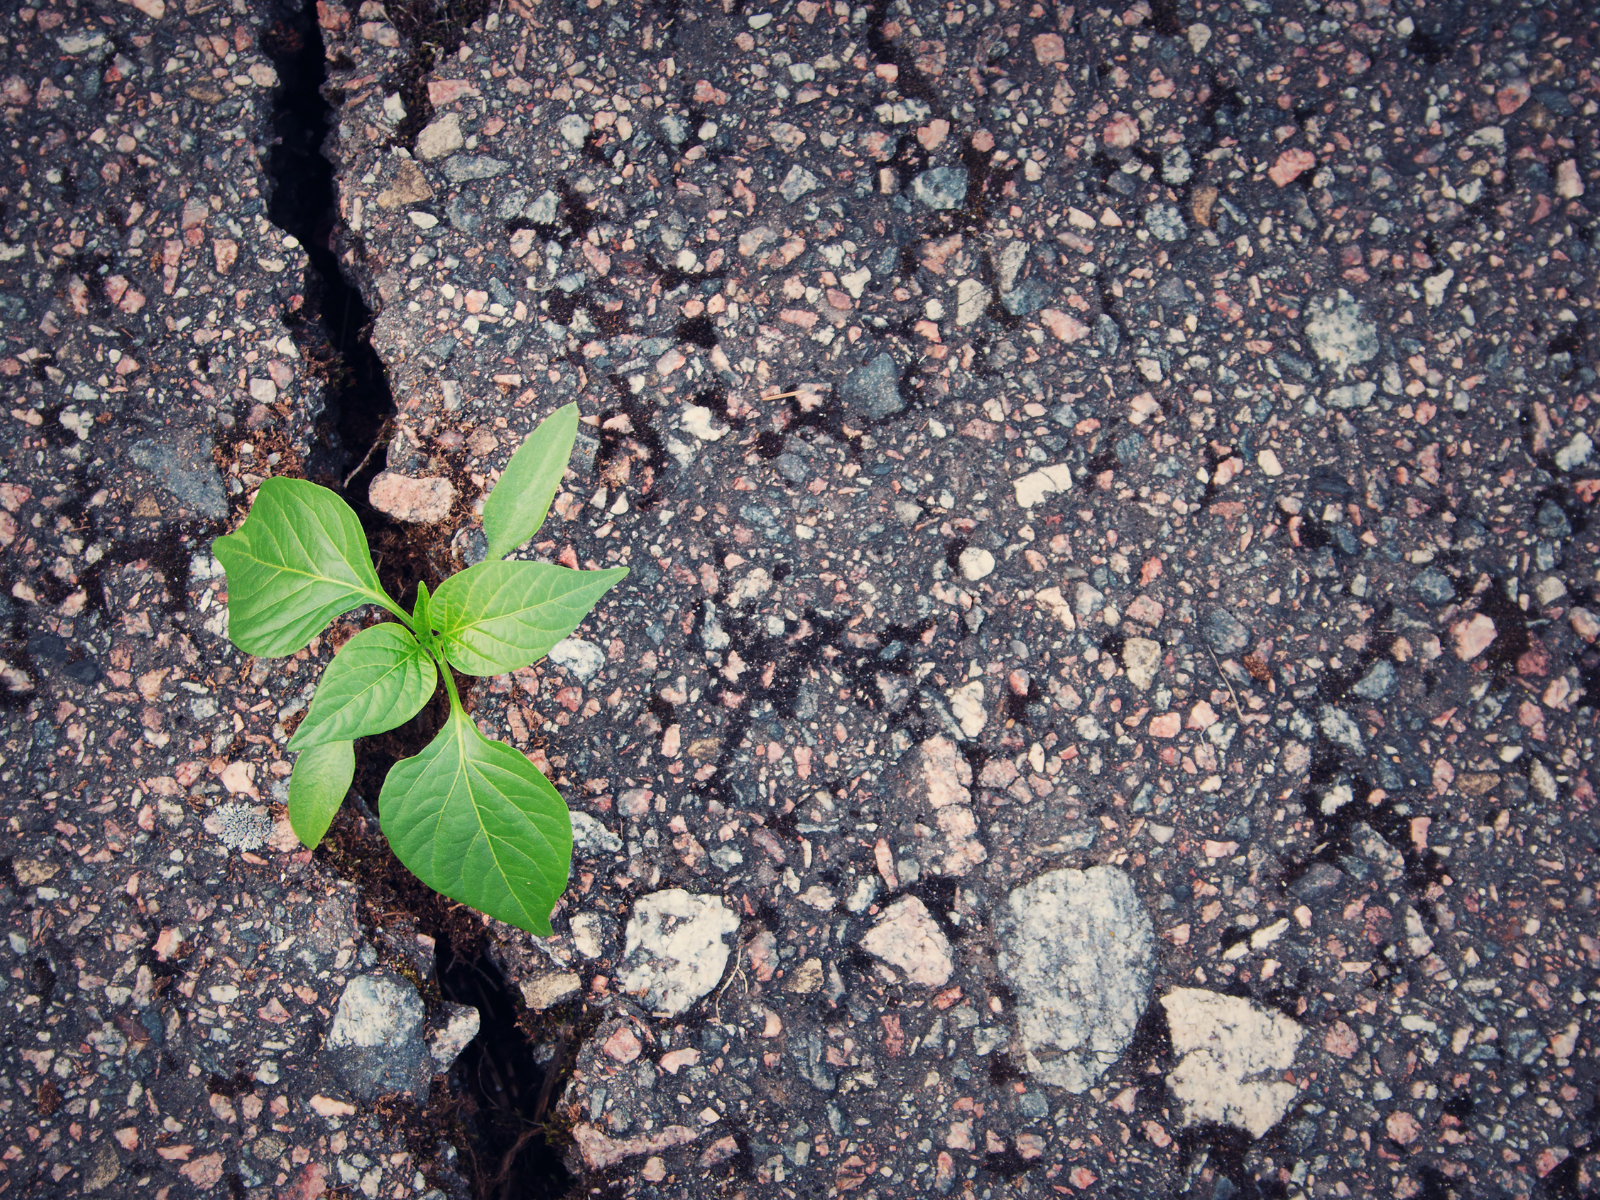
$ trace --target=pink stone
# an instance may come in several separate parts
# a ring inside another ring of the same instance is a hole
[[[1281,188],[1315,165],[1316,159],[1312,153],[1302,148],[1290,148],[1281,153],[1268,173],[1273,182]]]
[[[1463,661],[1469,661],[1483,652],[1496,638],[1496,628],[1492,619],[1484,613],[1477,613],[1469,619],[1457,623],[1452,630],[1456,655]]]
[[[632,1062],[638,1057],[642,1049],[642,1043],[630,1026],[624,1025],[615,1030],[605,1041],[602,1048],[608,1056],[620,1063]]]
[[[1344,1059],[1351,1059],[1359,1048],[1359,1041],[1355,1032],[1348,1024],[1342,1021],[1335,1021],[1325,1036],[1324,1043],[1325,1048],[1329,1053]]]
[[[1087,336],[1090,332],[1089,327],[1069,314],[1053,309],[1045,309],[1040,312],[1040,318],[1055,337],[1064,343],[1071,344]]]
[[[428,96],[431,105],[435,108],[451,103],[463,96],[478,94],[478,89],[469,81],[462,79],[430,81],[428,85]]]
[[[1508,82],[1499,89],[1496,95],[1496,103],[1501,115],[1510,115],[1518,110],[1531,97],[1531,85],[1525,80],[1518,79]]]
[[[1593,643],[1600,637],[1600,619],[1585,609],[1574,607],[1569,614],[1569,622],[1575,633],[1586,642]]]
[[[401,521],[426,524],[441,521],[449,514],[456,498],[456,488],[449,480],[437,477],[417,478],[386,471],[375,477],[369,489],[369,500],[375,508]]]
[[[1170,712],[1157,715],[1150,720],[1147,727],[1151,736],[1159,738],[1173,738],[1179,733],[1182,721],[1181,715],[1175,712]]]
[[[1113,149],[1125,149],[1132,146],[1139,139],[1140,133],[1138,122],[1131,116],[1125,113],[1117,113],[1102,128],[1102,139],[1105,145]]]
[[[1391,1139],[1402,1145],[1409,1145],[1416,1139],[1420,1130],[1419,1122],[1408,1112],[1401,1110],[1390,1114],[1385,1123],[1386,1132]]]
[[[1219,719],[1218,715],[1207,701],[1201,700],[1194,705],[1187,720],[1187,727],[1191,729],[1203,730],[1209,728],[1217,723]]]
[[[1062,62],[1065,58],[1065,46],[1061,35],[1047,33],[1036,35],[1033,39],[1033,46],[1037,61],[1041,64],[1050,64]]]

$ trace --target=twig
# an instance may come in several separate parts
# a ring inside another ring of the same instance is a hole
[[[348,487],[350,483],[366,466],[380,444],[387,444],[384,434],[388,432],[388,424],[385,420],[384,427],[380,429],[379,433],[360,462],[343,480],[343,487]]]
[[[1214,665],[1228,690],[1233,700],[1237,714],[1242,724],[1245,719],[1235,691],[1231,682],[1226,673],[1222,671],[1214,651],[1208,646],[1208,653],[1213,659]]]
[[[758,399],[766,401],[796,397],[802,394],[802,388],[790,391],[772,394],[770,395],[758,396]]]

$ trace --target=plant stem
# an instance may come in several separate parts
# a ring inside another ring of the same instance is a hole
[[[434,657],[445,682],[450,701],[452,712],[464,714],[464,708],[460,701],[450,666],[442,656],[435,654]]]

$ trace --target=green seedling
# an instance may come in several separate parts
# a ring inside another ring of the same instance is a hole
[[[542,525],[573,448],[578,424],[577,406],[571,403],[549,416],[519,447],[482,507],[487,559],[445,580],[431,596],[423,582],[409,614],[382,589],[358,517],[334,492],[304,480],[273,478],[263,483],[241,528],[214,541],[214,554],[227,572],[229,637],[245,653],[266,658],[299,652],[333,618],[362,605],[375,605],[398,619],[366,628],[346,642],[330,663],[288,748],[298,752],[289,784],[288,818],[304,846],[317,846],[353,782],[355,739],[388,731],[414,718],[444,680],[450,713],[435,739],[419,754],[393,765],[379,794],[380,826],[399,860],[431,889],[536,935],[551,934],[550,913],[566,886],[572,849],[571,816],[554,786],[519,750],[483,736],[462,705],[450,669],[478,677],[507,673],[536,662],[573,631],[606,591],[627,575],[626,567],[581,572],[550,564],[501,560],[531,539]]]

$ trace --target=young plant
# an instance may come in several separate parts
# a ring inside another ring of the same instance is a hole
[[[213,551],[227,573],[229,637],[246,654],[271,658],[300,651],[331,619],[358,606],[374,604],[398,619],[361,630],[334,655],[288,748],[298,752],[290,779],[288,807],[292,829],[308,848],[320,843],[354,779],[354,739],[384,732],[411,720],[431,698],[441,676],[449,698],[449,715],[437,736],[420,754],[393,765],[380,791],[380,826],[399,860],[431,889],[537,935],[551,934],[549,915],[566,885],[572,848],[570,813],[552,784],[519,750],[483,736],[460,703],[450,668],[475,677],[507,673],[537,661],[575,628],[605,592],[627,575],[627,568],[581,571],[543,563],[501,561],[541,528],[575,443],[578,409],[570,403],[545,419],[516,452],[482,507],[487,559],[445,580],[431,596],[422,582],[410,614],[383,591],[356,514],[333,492],[307,481],[275,477],[264,482],[241,528],[215,541]]]

